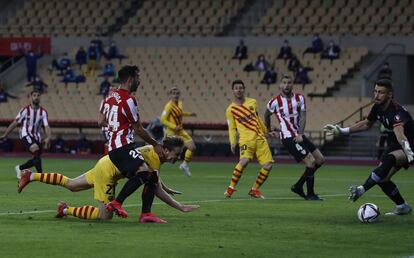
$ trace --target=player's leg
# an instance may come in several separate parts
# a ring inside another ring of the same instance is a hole
[[[265,198],[262,194],[259,190],[259,189],[266,180],[272,168],[274,162],[271,153],[269,146],[266,140],[258,140],[257,142],[256,153],[256,157],[258,161],[262,166],[258,174],[258,176],[253,186],[249,192],[249,195],[254,198]]]
[[[296,183],[291,186],[291,191],[296,194],[305,199],[306,199],[306,195],[303,190],[303,186],[306,181],[308,173],[314,169],[315,161],[314,157],[312,156],[302,143],[296,143],[292,137],[288,138],[282,139],[282,144],[294,158],[298,163],[301,162],[305,163],[306,167],[304,172],[301,176]]]
[[[31,144],[30,149],[29,149],[33,156],[33,164],[35,167],[38,173],[42,173],[43,172],[42,168],[41,153],[41,147],[40,143],[37,143],[32,145]]]
[[[107,206],[107,210],[115,213],[119,216],[125,218],[128,216],[126,211],[122,207],[123,202],[142,185],[153,180],[153,176],[156,175],[156,172],[149,172],[147,167],[145,164],[145,171],[137,172],[137,174],[129,178],[127,182],[125,183],[123,187],[114,200],[111,201]]]
[[[184,156],[184,161],[180,164],[179,168],[183,171],[186,176],[191,176],[191,174],[188,163],[189,163],[193,155],[193,154],[196,150],[196,146],[194,142],[190,136],[183,130],[182,131],[179,135],[184,141],[185,143],[186,150]]]
[[[34,173],[27,169],[22,171],[22,175],[18,187],[19,194],[29,183],[33,181],[37,181],[42,183],[61,186],[73,192],[85,190],[90,188],[94,185],[89,184],[86,179],[86,173],[73,179],[69,178],[62,174],[58,173]]]
[[[307,170],[309,168],[311,169],[307,171],[305,171],[306,177],[307,191],[306,200],[322,200],[319,196],[315,194],[314,190],[315,174],[318,169],[325,163],[325,159],[319,149],[317,149],[315,145],[305,136],[303,136],[303,145],[306,150],[312,155],[313,159],[309,162],[305,162]]]
[[[157,223],[164,224],[168,222],[158,217],[153,213],[151,211],[152,206],[156,191],[158,178],[155,178],[155,173],[150,173],[152,174],[154,178],[153,178],[147,183],[145,185],[141,196],[142,200],[142,210],[139,218],[139,222],[142,223]]]
[[[230,198],[236,190],[235,188],[241,177],[245,168],[246,168],[249,163],[251,159],[251,158],[246,157],[249,155],[247,153],[243,153],[243,158],[242,156],[242,152],[240,149],[240,159],[236,166],[233,170],[231,177],[230,184],[227,188],[227,189],[224,193],[224,197]]]
[[[58,203],[56,217],[58,218],[62,218],[66,216],[73,216],[81,219],[96,220],[100,219],[105,220],[111,219],[113,214],[107,211],[106,212],[105,206],[103,202],[99,202],[98,207],[91,206],[89,205],[78,207],[74,207],[68,206],[65,202],[61,201],[63,202]]]
[[[395,173],[394,169],[406,166],[408,164],[407,157],[401,149],[397,149],[388,153],[388,154],[384,155],[379,166],[374,169],[366,180],[363,185],[357,186],[351,186],[349,190],[350,194],[349,199],[354,202],[360,197],[367,191],[380,182],[390,177]]]
[[[23,143],[27,149],[32,155],[33,157],[25,162],[25,163],[21,165],[17,165],[15,168],[16,172],[16,176],[19,180],[20,179],[22,170],[30,168],[34,166],[35,162],[35,157],[39,155],[40,157],[40,152],[39,154],[40,149],[38,145],[35,140],[31,137],[30,136],[26,136],[21,139]]]

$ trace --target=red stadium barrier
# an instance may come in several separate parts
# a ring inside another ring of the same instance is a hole
[[[37,38],[31,37],[14,37],[10,38],[0,38],[0,56],[11,56],[22,55],[18,50],[23,49],[26,51],[30,51],[37,52],[41,51],[45,54],[50,54],[51,50],[51,39],[48,37]]]

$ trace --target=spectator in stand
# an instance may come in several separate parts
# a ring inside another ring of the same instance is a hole
[[[259,72],[266,71],[270,65],[268,61],[266,60],[264,55],[262,54],[260,55],[259,55],[255,64],[254,69]]]
[[[322,40],[319,36],[319,34],[315,34],[312,41],[312,46],[307,48],[303,53],[303,55],[308,54],[306,53],[311,53],[315,54],[319,53],[323,51],[323,48],[324,44]]]
[[[388,62],[385,62],[382,66],[380,70],[378,75],[378,79],[387,79],[392,80],[392,69],[390,67]]]
[[[91,152],[91,142],[88,140],[87,140],[85,136],[81,134],[80,137],[75,144],[73,149],[72,150],[72,154],[90,154]]]
[[[17,97],[8,93],[4,88],[4,87],[0,82],[0,103],[5,102],[9,101],[8,100],[8,98],[17,99]]]
[[[87,64],[89,73],[93,75],[96,69],[97,69],[98,55],[98,51],[96,45],[93,43],[92,42],[88,49],[88,60]]]
[[[28,53],[23,49],[19,49],[20,53],[25,57],[27,72],[27,82],[30,82],[35,79],[35,77],[37,73],[37,62],[43,55],[43,51],[39,50],[39,51],[36,55],[31,49]]]
[[[90,43],[96,46],[97,53],[98,57],[97,55],[97,60],[100,60],[101,56],[106,56],[106,54],[103,49],[103,43],[101,39],[100,40],[99,36],[96,36],[95,39],[91,40],[91,42]]]
[[[241,64],[241,61],[248,58],[247,51],[248,51],[247,46],[244,45],[244,41],[242,40],[240,40],[239,44],[236,48],[234,55],[232,58],[234,59],[238,59]]]
[[[287,60],[291,58],[292,56],[292,50],[289,44],[289,42],[288,40],[284,40],[283,44],[277,57],[277,59],[282,59]]]
[[[296,74],[298,70],[301,65],[301,64],[296,55],[294,53],[290,59],[289,58],[288,66],[288,70],[294,72],[292,73]]]
[[[66,70],[62,81],[60,82],[64,82],[66,85],[66,87],[68,83],[75,83],[77,84],[81,82],[85,82],[85,77],[82,75],[76,75],[74,71],[72,70],[71,66],[68,66]]]
[[[71,65],[71,61],[69,58],[67,53],[65,52],[62,57],[57,60],[55,58],[52,62],[52,69],[55,69],[59,71],[59,75],[62,76],[63,76],[63,71],[66,70],[67,67]]]
[[[100,85],[100,88],[98,96],[99,95],[103,95],[101,96],[106,97],[109,92],[109,91],[112,86],[112,84],[108,81],[108,77],[106,76],[105,75],[104,80]]]
[[[52,142],[51,149],[54,153],[64,153],[68,152],[68,150],[66,142],[62,137],[60,134],[58,134],[55,140]]]
[[[263,78],[261,82],[261,84],[266,84],[269,89],[270,84],[275,84],[277,81],[277,73],[274,68],[274,65],[269,65],[271,66],[268,66]]]
[[[103,74],[99,75],[100,76],[107,76],[111,77],[115,75],[115,68],[114,64],[109,61],[105,64],[105,65],[103,69]]]
[[[33,86],[33,90],[36,91],[40,92],[42,94],[46,92],[47,90],[45,89],[49,87],[48,86],[39,76],[36,76],[35,80],[26,84],[26,87],[31,86]]]
[[[333,40],[330,40],[329,43],[328,47],[323,51],[321,53],[321,58],[324,59],[329,59],[332,61],[333,59],[337,59],[339,58],[341,49],[340,48],[337,44],[336,46]]]
[[[119,50],[115,42],[113,41],[112,41],[110,46],[108,50],[107,57],[108,60],[116,59],[120,59],[119,60],[120,65],[122,63],[122,59],[127,58],[127,56],[120,54]]]
[[[303,89],[306,84],[310,84],[311,82],[308,76],[308,72],[307,71],[304,67],[300,66],[297,73],[295,74],[295,78],[294,83],[297,84],[302,84],[302,87]]]
[[[87,54],[84,48],[81,46],[78,50],[76,54],[75,60],[76,58],[76,63],[78,64],[80,69],[82,69],[82,65],[86,64],[87,62]]]

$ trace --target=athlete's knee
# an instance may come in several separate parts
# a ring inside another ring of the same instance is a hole
[[[33,153],[34,155],[35,152],[40,150],[40,148],[37,144],[33,144],[29,147],[29,151]]]
[[[192,143],[189,148],[192,152],[195,152],[196,150],[197,149],[195,144],[193,143]]]
[[[272,169],[273,165],[273,163],[272,162],[268,162],[270,163],[265,163],[267,164],[263,165],[263,169],[268,170],[266,171],[270,171]]]
[[[319,157],[318,156],[318,160],[316,162],[318,166],[322,166],[326,161],[325,157],[323,156]]]
[[[250,160],[246,158],[242,158],[242,160],[241,158],[238,164],[244,168],[247,166]]]
[[[73,181],[75,180],[69,179],[65,186],[65,188],[66,188],[72,192],[77,192],[81,190],[80,186],[79,188],[78,185]]]
[[[309,155],[305,157],[304,162],[306,166],[310,168],[314,168],[316,165],[316,161],[314,157],[312,156],[314,155],[308,154]]]

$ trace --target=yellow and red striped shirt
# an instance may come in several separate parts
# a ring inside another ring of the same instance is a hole
[[[183,116],[189,116],[192,114],[189,112],[184,112],[182,107],[183,107],[182,101],[180,99],[177,104],[174,101],[170,100],[165,106],[160,119],[162,124],[167,127],[167,130],[172,130],[173,132],[177,125],[183,125]]]
[[[258,115],[257,103],[255,99],[251,98],[245,98],[244,104],[231,103],[228,107],[226,111],[226,116],[228,124],[229,139],[231,145],[235,145],[237,137],[236,136],[237,132],[239,135],[239,142],[253,141],[259,138],[264,139],[267,132],[266,128],[263,122]]]

